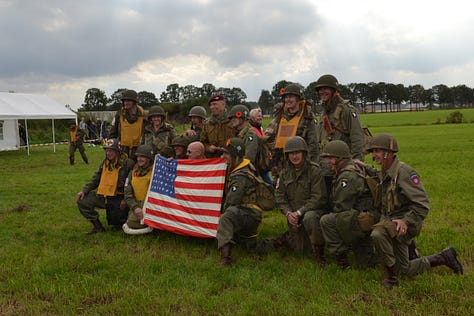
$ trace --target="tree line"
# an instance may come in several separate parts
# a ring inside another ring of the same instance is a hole
[[[376,83],[371,82],[367,83],[360,83],[340,84],[339,89],[341,96],[346,99],[350,99],[361,112],[374,112],[378,111],[387,112],[406,110],[415,110],[438,108],[472,107],[474,102],[474,89],[461,85],[450,87],[440,84],[426,90],[421,84],[411,85],[407,87],[402,84],[395,84],[382,82]],[[154,93],[147,91],[138,91],[139,104],[146,109],[158,104],[162,105],[171,116],[177,116],[186,117],[190,108],[195,105],[207,106],[207,100],[212,94],[219,93],[224,95],[228,105],[245,104],[252,108],[259,106],[265,114],[271,114],[275,104],[281,101],[280,90],[293,82],[282,80],[275,84],[271,90],[262,90],[257,102],[246,101],[248,95],[239,87],[228,88],[224,87],[217,88],[210,83],[206,83],[199,87],[192,85],[181,86],[176,83],[168,85],[165,91],[160,94],[158,99]],[[84,102],[78,111],[114,111],[121,108],[121,94],[126,88],[117,89],[109,98],[105,92],[97,88],[91,88],[86,91]],[[306,87],[298,83],[305,98],[315,106],[315,110],[319,113],[319,96],[315,88],[316,82],[312,82]]]

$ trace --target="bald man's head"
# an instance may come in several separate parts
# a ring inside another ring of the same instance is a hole
[[[197,141],[189,144],[187,148],[187,153],[188,159],[202,159],[206,158],[204,154],[205,152],[205,148],[202,142]]]

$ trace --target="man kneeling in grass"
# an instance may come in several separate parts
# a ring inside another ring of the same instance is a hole
[[[379,171],[372,167],[359,162],[360,165],[364,165],[367,171],[378,175],[380,182],[378,186],[378,194],[374,204],[380,208],[382,216],[379,223],[375,224],[371,236],[380,261],[385,270],[382,280],[382,285],[389,289],[398,284],[397,275],[413,276],[429,270],[434,267],[443,265],[449,267],[455,274],[463,274],[463,268],[457,257],[456,251],[453,247],[447,248],[435,255],[409,260],[408,247],[413,238],[420,233],[423,221],[429,212],[430,204],[424,187],[416,171],[411,167],[400,161],[396,155],[398,151],[398,145],[396,139],[388,134],[379,134],[372,139],[369,147],[373,160],[382,167]]]

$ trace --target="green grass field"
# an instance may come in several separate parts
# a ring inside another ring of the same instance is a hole
[[[432,207],[417,242],[423,255],[433,254],[450,245],[456,246],[465,271],[465,276],[454,275],[446,268],[435,268],[432,273],[420,275],[411,280],[403,279],[400,286],[389,292],[380,286],[381,269],[367,269],[356,266],[349,271],[341,271],[332,263],[321,269],[309,259],[283,250],[264,256],[249,254],[238,248],[234,248],[235,265],[230,268],[220,267],[216,241],[179,236],[164,232],[140,236],[127,236],[119,231],[91,236],[84,235],[92,227],[80,214],[75,203],[75,195],[90,178],[105,155],[101,147],[87,147],[90,165],[84,165],[76,152],[76,166],[68,166],[67,145],[58,145],[56,154],[51,147],[32,147],[30,157],[24,150],[13,152],[0,152],[0,304],[0,315],[287,315],[474,315],[474,282],[473,278],[474,258],[473,171],[470,163],[474,155],[474,124],[433,124],[439,115],[443,122],[448,112],[442,115],[428,112],[372,114],[362,116],[364,125],[368,125],[373,133],[390,132],[399,140],[399,157],[418,171],[429,195]],[[265,213],[261,234],[261,238],[278,236],[286,229],[285,219],[278,211]],[[468,111],[467,117],[473,117],[474,111]]]

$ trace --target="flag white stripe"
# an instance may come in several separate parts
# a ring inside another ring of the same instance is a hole
[[[218,223],[218,217],[212,216],[198,215],[192,214],[171,208],[167,208],[165,213],[170,215],[177,216],[193,220],[195,220],[198,222],[216,224]],[[158,218],[163,219],[162,217],[155,215],[150,214],[146,214],[145,218],[149,219],[154,218]],[[159,212],[163,212],[163,210],[158,207],[148,207],[149,210],[151,210]]]
[[[199,202],[179,200],[172,198],[168,196],[152,192],[148,192],[148,196],[156,199],[171,203],[179,204],[185,207],[193,209],[207,209],[213,211],[220,211],[221,207],[221,204],[217,203]],[[147,208],[148,208],[152,207],[153,203],[147,203],[149,202],[146,203]]]
[[[218,184],[222,184],[225,180],[225,176],[218,176],[212,177],[208,176],[204,177],[200,176],[201,177],[180,176],[177,176],[175,180],[175,181],[193,183],[197,183],[197,184],[201,183]]]
[[[217,230],[202,227],[183,223],[170,220],[158,217],[152,216],[148,216],[147,219],[157,223],[160,224],[165,225],[176,228],[186,230],[190,232],[197,232],[201,234],[211,236],[215,236]]]

